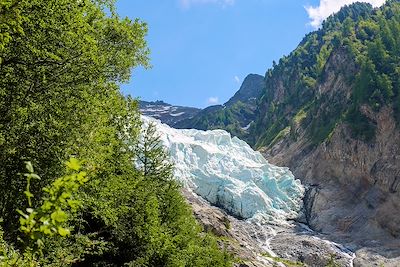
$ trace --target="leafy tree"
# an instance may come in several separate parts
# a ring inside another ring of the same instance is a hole
[[[115,138],[116,118],[126,116],[125,101],[120,94],[116,83],[126,81],[129,77],[131,67],[139,65],[147,66],[147,50],[145,41],[146,25],[138,20],[121,19],[114,13],[108,16],[103,10],[112,3],[108,1],[45,1],[11,0],[3,1],[1,10],[8,19],[0,21],[0,27],[4,36],[0,53],[0,111],[2,115],[0,119],[0,188],[7,188],[0,196],[0,204],[6,225],[11,226],[15,209],[24,204],[24,199],[18,193],[24,186],[24,181],[16,175],[24,170],[23,160],[31,160],[36,167],[38,174],[44,178],[31,189],[40,195],[40,188],[50,183],[46,178],[62,175],[64,171],[60,164],[71,155],[85,154],[89,149],[94,154],[100,154],[110,148],[92,145]]]
[[[196,259],[200,262],[198,266],[209,266],[202,258],[203,252],[211,255],[210,261],[215,262],[215,266],[231,266],[231,257],[226,253],[220,251],[214,237],[201,234],[201,228],[195,220],[188,205],[180,194],[180,187],[173,179],[173,168],[167,158],[167,154],[160,142],[160,138],[153,124],[149,124],[142,132],[140,141],[134,148],[130,143],[126,143],[127,160],[133,159],[138,169],[121,168],[121,161],[125,159],[120,157],[118,165],[119,171],[108,174],[102,173],[109,177],[100,181],[94,188],[97,192],[87,195],[84,202],[88,204],[85,219],[88,224],[86,231],[102,232],[102,235],[113,248],[102,255],[93,257],[88,261],[103,265],[119,266],[128,263],[132,266],[189,266],[190,262]]]
[[[0,241],[0,264],[24,266],[120,266],[128,263],[134,266],[190,266],[193,262],[200,266],[231,266],[231,257],[220,249],[214,237],[202,232],[180,192],[179,186],[173,181],[172,166],[157,139],[148,131],[145,144],[140,141],[141,124],[136,100],[122,96],[117,85],[129,79],[131,69],[139,65],[148,67],[148,50],[145,40],[147,25],[139,20],[120,19],[116,13],[112,0],[48,0],[0,0],[0,141],[0,217],[4,218]],[[72,156],[84,160],[85,173],[77,172],[77,162],[71,161],[70,168],[76,171],[71,173],[61,163]],[[24,161],[30,161],[29,172],[24,178]],[[139,159],[145,162],[146,170],[134,165]],[[21,233],[25,236],[23,243],[17,241]],[[148,148],[139,151],[132,148],[144,146]],[[16,217],[19,208],[20,220]]]
[[[135,154],[137,158],[137,164],[138,168],[146,179],[153,180],[161,179],[166,182],[172,181],[173,177],[173,166],[168,160],[168,154],[162,144],[160,138],[159,134],[157,132],[156,126],[153,122],[148,125],[145,125],[145,128],[142,132],[141,139],[142,137],[143,141],[138,143],[135,149]]]

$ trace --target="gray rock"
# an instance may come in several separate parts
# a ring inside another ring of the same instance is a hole
[[[352,266],[352,262],[354,253],[344,246],[330,241],[324,236],[313,231],[303,224],[289,221],[287,225],[262,225],[239,219],[228,214],[224,211],[212,205],[200,197],[189,191],[184,190],[183,193],[189,203],[192,207],[196,218],[202,224],[206,230],[215,234],[223,239],[220,245],[242,260],[235,266],[247,266],[251,267],[272,266],[311,266],[316,267],[325,266],[332,259],[340,266]]]

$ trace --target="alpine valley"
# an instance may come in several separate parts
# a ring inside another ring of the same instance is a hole
[[[264,64],[263,55],[287,40],[271,38],[267,26],[279,35],[293,15],[306,23],[304,6],[309,0],[295,1],[185,0],[177,1],[67,0],[0,0],[0,267],[118,267],[123,266],[146,267],[400,267],[400,0],[367,0],[384,5],[377,7],[351,0],[319,0],[320,6],[307,9],[308,13],[331,4],[337,7],[352,3],[326,19],[318,30],[308,33],[293,52],[274,63],[263,75],[249,73],[236,93],[226,103],[201,109],[168,104],[162,101],[149,102],[139,101],[125,94],[138,94],[144,85],[143,97],[157,94],[185,99],[187,94],[215,96],[224,83],[229,82],[233,72],[243,73],[243,68]],[[137,73],[137,68],[150,68],[153,63],[154,68],[143,81]],[[132,78],[136,82],[132,92],[123,85]],[[298,29],[286,29],[293,41]],[[258,8],[272,1],[274,10]],[[275,15],[282,17],[285,23],[275,22]],[[154,51],[154,61],[150,62],[150,46]],[[253,39],[254,33],[263,40]]]
[[[149,115],[143,105],[142,112],[170,125],[154,121],[160,131],[161,137],[176,165],[176,176],[185,185],[184,194],[194,210],[195,215],[205,228],[228,240],[230,250],[243,259],[239,266],[400,266],[400,1],[390,0],[376,10],[366,3],[356,3],[345,7],[325,20],[321,28],[307,35],[290,55],[284,57],[263,75],[249,74],[238,91],[226,104],[199,110],[185,108],[188,115],[178,120],[162,119],[166,109]],[[153,120],[144,117],[145,124]],[[289,167],[280,168],[273,165]]]

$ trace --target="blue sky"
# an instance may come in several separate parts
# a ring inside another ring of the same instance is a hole
[[[342,6],[353,1],[349,0],[117,0],[117,10],[121,17],[139,18],[148,23],[149,30],[147,39],[151,54],[152,69],[137,68],[133,71],[130,83],[121,86],[124,93],[145,100],[163,100],[171,104],[200,107],[224,103],[238,90],[243,79],[250,73],[265,74],[266,70],[272,66],[272,62],[291,52],[306,34],[318,26],[322,19]],[[369,0],[374,5],[380,5],[384,0]]]

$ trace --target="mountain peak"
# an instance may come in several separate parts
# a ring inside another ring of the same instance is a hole
[[[229,106],[239,101],[246,103],[253,100],[258,98],[261,94],[264,87],[264,77],[260,75],[256,74],[251,74],[247,75],[242,84],[240,88],[235,94],[232,98],[229,99],[224,105]]]

